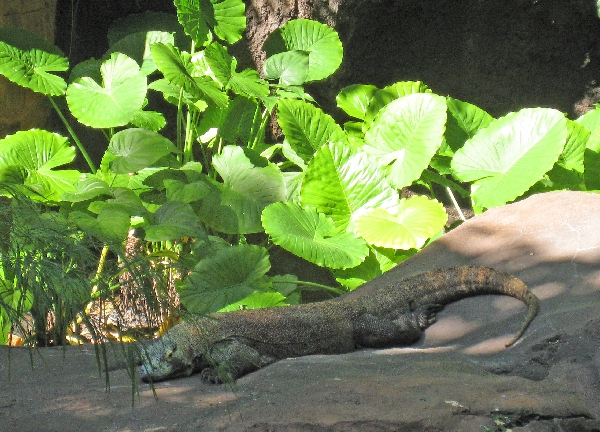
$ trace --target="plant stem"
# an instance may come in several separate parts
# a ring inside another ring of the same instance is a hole
[[[457,211],[460,218],[464,221],[466,221],[466,219],[455,197],[453,193],[449,187],[446,187],[447,192],[451,199],[455,208]]]
[[[47,96],[50,102],[61,119],[78,148],[81,153],[86,161],[91,171],[95,174],[97,170],[93,162],[85,149],[75,133],[62,113],[56,104],[51,96]]]
[[[183,164],[193,161],[193,147],[194,137],[191,128],[193,112],[188,109],[187,111],[186,118],[185,133],[183,155]],[[194,122],[195,124],[195,117]]]
[[[275,284],[282,283],[280,284],[287,283],[292,283],[300,285],[314,287],[318,288],[334,293],[338,295],[344,294],[348,291],[341,289],[313,282],[305,281],[281,281],[273,280],[272,283]]]
[[[109,251],[109,247],[106,245],[104,245],[101,251],[100,258],[98,262],[98,265],[95,276],[94,280],[98,280],[104,269],[104,267],[106,260],[107,255]],[[92,288],[92,293],[91,291],[92,296],[96,295],[98,292],[98,286],[96,283]]]

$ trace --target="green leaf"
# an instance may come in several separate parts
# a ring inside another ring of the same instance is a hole
[[[67,85],[64,79],[49,72],[62,72],[67,70],[69,66],[68,60],[59,49],[46,40],[35,34],[20,28],[0,28],[0,73],[8,79],[18,85],[49,96],[64,95]]]
[[[198,220],[191,206],[182,202],[170,201],[163,205],[155,212],[153,224],[144,227],[145,233],[145,240],[151,242],[156,242],[174,240],[178,240],[184,237],[190,237],[194,238],[206,235]]]
[[[394,249],[406,249],[421,248],[427,240],[443,228],[448,218],[443,205],[436,201],[423,196],[415,196],[408,199],[402,199],[397,211],[393,213],[383,208],[377,208],[369,210],[358,217],[355,224],[357,233],[363,237],[367,243],[380,247]]]
[[[134,126],[156,132],[164,128],[166,124],[166,120],[162,113],[154,111],[150,111],[140,110],[134,114],[134,116],[131,122]]]
[[[262,167],[255,166],[245,154],[242,148],[235,146],[225,146],[221,154],[213,156],[213,164],[222,179],[223,183],[212,181],[206,184],[211,188],[211,193],[198,204],[197,212],[207,225],[220,232],[232,234],[242,234],[262,232],[260,217],[262,210],[271,203],[284,200],[286,196],[285,184],[282,173],[276,165],[269,163]]]
[[[99,214],[107,207],[127,213],[128,217],[135,216],[144,216],[147,212],[140,199],[134,191],[125,187],[115,187],[111,189],[112,198],[102,200],[97,200],[90,203],[88,207],[88,211]]]
[[[174,85],[183,89],[187,92],[191,94],[195,92],[195,82],[192,76],[194,70],[194,66],[191,61],[191,57],[189,53],[185,52],[180,52],[179,49],[169,44],[164,44],[159,42],[151,45],[150,50],[157,67],[167,80]]]
[[[326,114],[320,109],[306,102],[299,100],[287,99],[283,99],[278,102],[278,120],[287,141],[295,152],[306,162],[312,159],[314,153],[323,145],[330,142],[347,142],[347,137],[339,125],[334,121],[332,117]]]
[[[324,24],[306,19],[297,19],[289,21],[269,35],[263,47],[268,57],[287,51],[301,51],[309,54],[309,69],[306,81],[316,81],[326,78],[335,72],[340,66],[343,55],[342,44],[336,31]]]
[[[36,194],[31,196],[51,201],[59,201],[63,192],[74,191],[74,184],[82,178],[82,174],[75,170],[55,170],[54,168],[68,164],[74,160],[76,153],[74,147],[68,145],[67,139],[59,135],[42,130],[33,129],[28,131],[21,131],[0,140],[0,170],[12,167],[11,170],[17,168],[23,175],[22,179],[24,184]]]
[[[219,39],[226,41],[230,44],[233,44],[240,40],[246,27],[245,6],[242,0],[211,0],[214,10],[214,16],[217,24],[213,30]]]
[[[557,163],[567,169],[576,171],[582,173],[584,172],[584,154],[586,146],[591,134],[588,129],[576,122],[567,119],[568,136],[563,151],[559,157]]]
[[[102,60],[94,59],[93,58],[81,62],[74,66],[71,71],[68,79],[69,83],[74,81],[79,78],[86,77],[86,76],[91,78],[97,82],[102,82],[102,76],[100,72],[100,68],[102,64]]]
[[[126,129],[115,134],[110,141],[108,149],[116,158],[111,162],[110,166],[112,171],[117,174],[125,174],[140,171],[141,169],[149,167],[166,155],[178,152],[178,149],[167,139],[157,133],[143,129],[131,128],[133,129]]]
[[[223,139],[230,143],[235,143],[239,140],[241,143],[245,144],[249,142],[252,135],[255,115],[260,108],[254,100],[243,96],[238,96],[231,100],[227,112],[223,121],[219,128],[219,133]]]
[[[456,152],[451,165],[456,177],[461,181],[474,182],[472,198],[477,206],[488,208],[502,205],[519,197],[548,172],[557,160],[565,145],[567,134],[566,117],[557,110],[542,108],[532,108],[509,114],[493,122],[465,143],[464,147]]]
[[[16,320],[21,319],[31,308],[33,304],[33,293],[29,290],[25,289],[18,285],[13,284],[10,276],[3,270],[0,279],[0,345],[5,345],[8,341],[8,335],[11,331],[12,323]]]
[[[210,193],[210,188],[205,183],[198,181],[187,184],[181,181],[168,179],[164,181],[167,193],[167,199],[171,201],[178,201],[184,203],[190,203],[203,198]]]
[[[295,203],[275,203],[263,209],[262,220],[265,231],[271,238],[274,243],[296,255],[320,266],[331,268],[346,268],[353,267],[361,263],[368,254],[368,248],[362,239],[358,238],[354,233],[342,231],[336,227],[333,220],[312,208],[303,209]]]
[[[123,126],[132,121],[135,115],[143,106],[147,90],[146,77],[140,73],[139,67],[135,61],[123,54],[113,53],[109,59],[103,63],[100,69],[103,80],[101,85],[90,77],[79,78],[69,85],[67,92],[67,100],[71,113],[83,124],[97,128],[107,128]]]
[[[431,90],[425,84],[420,81],[401,81],[385,87],[376,91],[372,97],[365,116],[364,118],[366,125],[370,124],[375,117],[383,107],[395,100],[411,94],[420,93],[431,93]]]
[[[600,126],[597,126],[592,132],[588,140],[584,154],[585,180],[585,185],[588,190],[600,190]],[[593,110],[599,112],[600,110]]]
[[[319,212],[331,217],[337,227],[346,228],[351,222],[352,218],[370,208],[381,207],[393,210],[398,206],[398,194],[386,181],[374,160],[364,153],[355,151],[350,147],[340,144],[332,143],[321,147],[307,167],[300,194],[303,206],[313,207]]]
[[[477,106],[449,97],[447,97],[448,117],[445,136],[447,143],[454,152],[464,145],[465,141],[471,138],[480,130],[488,126],[494,119],[492,116]]]
[[[245,95],[257,98],[264,99],[269,95],[269,86],[267,82],[260,78],[257,71],[250,69],[246,69],[241,72],[237,72],[233,71],[227,86],[236,94]]]
[[[600,110],[596,109],[587,112],[575,120],[578,123],[586,127],[588,130],[593,131],[600,125]]]
[[[105,206],[98,215],[94,217],[86,213],[78,211],[73,211],[69,213],[69,218],[79,226],[84,231],[109,244],[118,244],[124,241],[127,237],[130,226],[130,217],[128,213],[117,206]]]
[[[265,78],[273,80],[275,79],[279,80],[279,83],[285,85],[301,85],[308,81],[309,73],[309,52],[294,50],[275,54],[267,59],[264,65]]]
[[[193,39],[198,46],[204,45],[206,41],[210,40],[211,31],[221,39],[226,41],[231,44],[236,42],[241,39],[244,30],[246,26],[245,13],[245,7],[242,0],[175,0],[175,4],[179,21],[188,35]]]
[[[114,21],[109,28],[107,37],[108,37],[109,46],[113,46],[119,41],[128,36],[137,33],[143,33],[153,31],[165,32],[174,35],[175,41],[175,45],[181,47],[189,47],[191,43],[190,39],[184,32],[175,15],[168,13],[147,11],[137,14],[130,14]]]
[[[191,98],[195,102],[199,98],[219,107],[223,108],[227,106],[228,99],[226,94],[220,90],[219,85],[210,76],[197,76],[198,72],[197,67],[192,61],[190,54],[186,52],[181,52],[173,46],[158,42],[151,45],[150,49],[154,60],[158,68],[168,81],[175,86],[184,90],[189,95],[183,95],[187,98]],[[159,90],[164,92],[169,88],[163,84],[160,86]],[[178,99],[180,92],[175,89],[172,94]]]
[[[195,54],[192,58],[192,62],[201,73],[203,75],[208,75],[224,89],[227,85],[231,75],[232,66],[234,63],[234,59],[227,53],[227,48],[217,42],[212,42],[205,49]]]
[[[567,120],[568,135],[564,148],[555,165],[547,174],[547,179],[544,179],[536,185],[543,191],[568,189],[571,190],[585,190],[584,173],[584,156],[586,149],[586,145],[590,136],[590,131],[585,127],[575,121]]]
[[[409,257],[416,253],[416,249],[407,251],[370,247],[370,253],[362,263],[355,267],[347,269],[337,269],[333,271],[336,281],[342,285],[352,290],[368,281],[378,277]]]
[[[74,191],[70,192],[65,192],[62,196],[62,201],[75,202],[80,202],[89,200],[101,196],[111,196],[113,195],[108,184],[102,180],[94,177],[88,177],[82,179],[74,185],[75,187]]]
[[[162,31],[142,31],[144,32],[135,33],[128,35],[111,46],[107,54],[111,54],[114,52],[119,52],[128,56],[140,65],[140,73],[147,76],[154,72],[157,68],[151,54],[150,47],[153,43],[161,42],[167,44],[174,44],[174,36],[170,33]]]
[[[354,84],[343,88],[337,96],[336,98],[337,106],[343,110],[349,115],[359,119],[364,120],[367,113],[368,108],[378,89],[375,85],[370,85]]]
[[[210,257],[200,261],[179,289],[180,298],[182,303],[190,313],[204,313],[215,312],[250,295],[260,287],[262,279],[270,268],[268,254],[265,248],[253,245],[240,245],[218,250]]]
[[[392,186],[398,189],[407,186],[420,177],[421,173],[429,164],[433,156],[442,143],[445,129],[446,117],[446,99],[440,96],[427,93],[415,93],[395,100],[387,105],[379,113],[370,126],[366,133],[364,150],[370,154],[375,156],[381,166],[386,166],[388,170],[387,177]]]
[[[285,296],[277,292],[269,292],[265,293],[256,291],[241,300],[231,304],[230,305],[219,310],[219,312],[225,312],[242,310],[253,309],[258,309],[271,307],[284,306],[288,305],[285,300],[286,300]]]

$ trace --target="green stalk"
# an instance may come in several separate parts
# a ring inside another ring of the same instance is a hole
[[[82,144],[69,124],[67,120],[62,113],[56,104],[51,96],[48,96],[48,98],[69,132],[69,133],[86,161],[91,171],[95,174],[97,170],[93,162]]]
[[[193,112],[192,113],[188,108],[186,116],[185,137],[183,153],[183,162],[184,164],[188,162],[193,161],[193,147],[194,137],[192,131],[192,126],[191,128]],[[194,121],[195,124],[195,118]]]
[[[177,105],[176,124],[176,145],[179,150],[183,151],[182,137],[182,133],[183,113],[182,114],[183,106],[182,102],[183,98],[183,89],[181,87]]]
[[[109,247],[106,245],[104,245],[101,251],[100,257],[94,280],[98,280],[102,273],[104,269],[104,265],[105,265],[107,255],[109,251]],[[98,286],[96,283],[92,288],[91,294],[92,296],[93,297],[98,294]],[[86,307],[86,311],[87,313],[87,309]]]
[[[275,284],[279,283],[284,284],[292,283],[305,286],[314,287],[328,291],[339,295],[347,293],[347,291],[342,289],[329,286],[313,282],[303,281],[288,281],[290,280],[283,281],[279,281],[273,280],[272,283]]]

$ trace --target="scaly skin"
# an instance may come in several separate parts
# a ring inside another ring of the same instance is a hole
[[[528,312],[518,333],[506,346],[510,346],[521,337],[539,310],[539,301],[523,282],[515,277],[491,268],[462,266],[435,270],[417,275],[379,289],[374,293],[350,300],[338,299],[303,305],[213,314],[185,321],[175,326],[142,353],[140,372],[143,381],[158,381],[202,372],[202,379],[207,382],[220,383],[224,376],[234,379],[281,359],[316,354],[342,354],[366,347],[379,348],[412,344],[421,338],[423,330],[435,322],[436,314],[445,305],[463,298],[486,294],[498,294],[512,296],[524,302],[528,307]]]

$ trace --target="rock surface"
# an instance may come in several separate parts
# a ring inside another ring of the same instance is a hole
[[[132,393],[131,382],[125,370],[110,372],[110,393],[105,391],[105,378],[99,375],[93,346],[45,349],[33,354],[33,371],[27,349],[0,349],[0,431],[57,431],[72,430],[107,431],[480,431],[484,430],[541,431],[600,431],[600,229],[600,195],[571,192],[543,194],[486,213],[467,222],[409,260],[348,296],[361,296],[392,278],[398,278],[439,267],[465,264],[493,266],[522,278],[542,301],[542,310],[522,339],[509,350],[502,345],[516,332],[524,315],[524,306],[512,298],[489,296],[467,299],[447,306],[419,344],[406,348],[361,351],[340,356],[313,356],[282,361],[238,380],[234,390],[226,386],[204,386],[197,376],[156,384],[157,401],[148,385],[139,384],[139,394]]]

